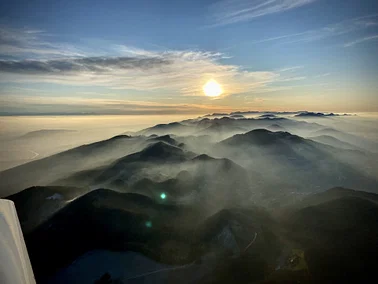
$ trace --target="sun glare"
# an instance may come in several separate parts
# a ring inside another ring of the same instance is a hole
[[[203,86],[203,90],[206,96],[212,97],[216,97],[221,95],[223,92],[221,85],[214,80],[210,80]]]

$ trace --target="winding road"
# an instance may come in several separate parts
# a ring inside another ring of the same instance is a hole
[[[255,231],[255,235],[253,239],[247,246],[244,250],[243,252],[246,252],[255,241],[256,241],[258,233],[256,232]]]
[[[125,279],[126,280],[130,280],[139,278],[147,276],[158,273],[163,272],[173,271],[190,267],[193,265],[194,265],[195,261],[192,262],[192,263],[181,266],[170,268],[166,268],[154,271],[149,272],[135,276]]]

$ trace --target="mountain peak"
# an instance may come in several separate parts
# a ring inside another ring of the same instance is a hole
[[[127,139],[132,138],[132,136],[121,134],[123,135],[118,135],[113,137],[107,140],[111,141],[109,140]]]
[[[200,154],[202,155],[199,155],[193,158],[192,160],[195,161],[205,161],[214,160],[216,159],[205,154]]]
[[[173,123],[163,124],[158,124],[149,128],[144,129],[138,132],[140,134],[144,135],[155,134],[159,135],[174,134],[179,135],[183,134],[187,134],[193,130],[190,126],[183,124],[179,122],[171,122]]]
[[[164,136],[160,136],[154,137],[148,140],[151,141],[157,141],[164,142],[170,144],[174,146],[177,146],[178,144],[178,142],[169,135],[162,135]]]
[[[140,152],[140,158],[145,159],[179,159],[181,160],[185,158],[185,154],[183,150],[182,149],[172,145],[166,143],[161,141],[158,142],[153,144],[149,146]]]
[[[290,134],[289,132],[285,132],[281,131],[277,132],[272,132],[268,130],[264,129],[256,129],[251,131],[244,134],[239,134],[232,137],[221,142],[221,143],[232,144],[241,144],[245,143],[258,144],[273,144],[286,141],[294,143],[298,143],[304,141],[304,139],[298,136]]]

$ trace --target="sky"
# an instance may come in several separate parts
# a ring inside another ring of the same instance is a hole
[[[378,112],[378,0],[161,0],[111,0],[107,1],[97,0],[54,1],[48,0],[14,0],[0,2],[0,115],[113,114],[198,114],[242,110],[354,112]],[[218,97],[206,97],[202,87],[211,79],[221,84],[224,93]]]

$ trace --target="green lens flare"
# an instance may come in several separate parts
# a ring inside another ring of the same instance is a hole
[[[161,199],[165,199],[166,198],[166,194],[164,193],[163,193],[160,195]]]

